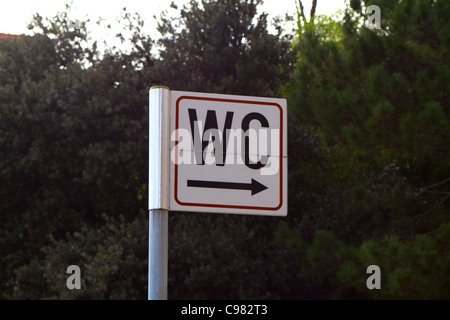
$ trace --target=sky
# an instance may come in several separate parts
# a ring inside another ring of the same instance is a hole
[[[171,0],[71,0],[72,4],[72,12],[70,16],[74,19],[85,20],[89,18],[93,21],[97,21],[100,16],[107,23],[117,24],[117,20],[125,6],[131,13],[138,12],[145,21],[146,25],[145,32],[149,34],[156,34],[155,29],[157,24],[153,16],[159,17],[162,11],[169,8]],[[27,26],[32,18],[33,14],[38,13],[44,17],[52,17],[59,11],[64,11],[67,0],[0,0],[0,33],[7,33],[16,34],[29,33]],[[286,14],[295,15],[296,11],[296,0],[265,0],[262,10],[267,13],[272,17]],[[332,15],[338,10],[345,7],[345,0],[318,0],[316,14],[321,14]],[[95,32],[95,37],[106,38],[112,34],[106,34],[106,30],[97,29]],[[312,0],[303,0],[305,10],[309,13]],[[189,2],[188,0],[175,0],[175,3],[182,5]]]

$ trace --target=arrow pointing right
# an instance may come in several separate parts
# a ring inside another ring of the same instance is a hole
[[[190,187],[210,188],[225,189],[246,190],[250,190],[252,196],[268,188],[266,186],[251,178],[251,183],[244,183],[228,182],[216,181],[194,180],[187,180],[187,186]]]

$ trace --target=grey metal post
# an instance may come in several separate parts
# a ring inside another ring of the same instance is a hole
[[[167,300],[167,288],[168,266],[168,210],[162,209],[152,209],[149,213],[149,270],[148,293],[148,300]]]
[[[170,89],[162,86],[151,87],[149,94],[149,258],[148,281],[148,300],[167,300],[168,253],[168,220],[169,198],[169,165],[170,157],[169,142]]]

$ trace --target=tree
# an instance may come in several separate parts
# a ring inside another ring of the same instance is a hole
[[[191,2],[192,15],[184,8],[181,20],[188,26],[185,31],[167,30],[161,43],[165,49],[158,58],[150,54],[154,41],[141,33],[142,21],[124,12],[124,19],[131,35],[132,49],[128,52],[111,49],[101,53],[89,41],[89,34],[84,22],[79,30],[66,12],[49,19],[37,16],[32,23],[35,33],[18,41],[1,44],[0,71],[0,292],[1,298],[44,299],[73,298],[96,299],[145,298],[148,230],[142,211],[147,208],[148,110],[148,90],[152,84],[168,84],[172,89],[213,91],[225,93],[241,93],[268,96],[277,94],[279,84],[290,76],[289,41],[268,33],[266,15],[261,15],[255,23],[257,1],[230,1]],[[263,297],[278,298],[287,292],[286,286],[274,290],[288,272],[274,272],[285,256],[279,255],[271,237],[275,226],[269,219],[237,216],[208,216],[196,214],[176,214],[170,216],[170,291],[173,298],[227,298]],[[83,290],[71,292],[65,285],[66,267],[73,264],[81,268]],[[209,30],[203,36],[197,33],[201,24]],[[250,282],[255,284],[251,289],[246,286]],[[269,255],[271,263],[264,263]]]
[[[163,16],[159,27],[162,37],[159,43],[162,48],[160,52],[160,61],[156,67],[159,81],[175,90],[180,90],[264,96],[279,96],[281,92],[281,84],[289,79],[293,60],[289,39],[282,36],[281,25],[277,34],[270,34],[268,30],[267,14],[257,14],[257,10],[262,1],[246,0],[210,0],[206,1],[191,1],[188,6],[181,9],[178,18],[170,19]],[[273,271],[281,266],[285,256],[278,254],[272,240],[275,227],[272,219],[260,217],[200,214],[182,214],[172,213],[169,218],[169,290],[171,298],[213,298],[217,299],[236,298],[279,298],[287,294],[289,288],[285,286],[275,289],[280,283],[284,283],[287,272],[283,273]],[[248,287],[248,282],[254,285]]]
[[[292,115],[300,125],[314,128],[319,135],[324,156],[321,166],[306,167],[313,176],[310,181],[324,185],[319,190],[324,203],[311,212],[306,212],[298,222],[279,230],[278,238],[282,247],[292,254],[306,257],[308,263],[328,265],[327,274],[311,275],[307,263],[300,263],[306,279],[313,276],[322,281],[317,285],[330,297],[351,296],[397,298],[408,297],[421,298],[449,298],[444,268],[448,268],[448,261],[439,253],[443,248],[442,241],[448,241],[447,224],[449,175],[449,98],[446,84],[450,75],[448,52],[449,47],[447,18],[450,13],[448,1],[359,1],[355,0],[347,10],[342,23],[323,26],[317,17],[315,25],[302,29],[297,41],[299,56],[294,77],[296,82],[288,87]],[[365,268],[371,264],[378,264],[386,280],[381,291],[368,293],[365,287]],[[364,10],[371,4],[381,7],[382,29],[371,30],[362,24],[368,17]],[[423,264],[424,245],[430,248],[429,265]],[[325,250],[314,243],[324,243],[325,248],[331,247],[336,254],[323,254]],[[296,236],[297,241],[285,241],[291,236]],[[299,173],[305,174],[304,169],[299,168]]]
[[[302,0],[297,0],[299,1],[296,1],[297,14],[298,18],[298,30],[301,30],[303,26],[304,27],[311,24],[314,24],[315,15],[317,6],[317,0],[312,0],[310,15],[310,19],[308,22],[305,12]]]
[[[162,17],[159,27],[162,37],[159,42],[162,47],[160,54],[162,62],[159,71],[160,79],[172,89],[193,91],[270,96],[280,95],[280,85],[286,81],[289,77],[293,57],[290,52],[290,44],[288,40],[282,37],[282,28],[278,26],[278,34],[270,34],[268,30],[267,14],[257,15],[257,8],[263,2],[259,0],[204,0],[200,2],[191,1],[188,7],[181,8],[179,18],[170,19]]]
[[[378,4],[383,10],[383,30],[373,31],[365,27],[358,28],[359,19],[354,16],[362,10],[359,1],[352,1],[357,13],[347,12],[343,38],[337,42],[320,43],[313,32],[303,35],[302,60],[297,67],[297,83],[301,84],[292,93],[292,97],[301,108],[297,108],[297,115],[301,120],[320,125],[323,129],[324,138],[331,143],[345,142],[364,150],[373,151],[371,155],[390,152],[395,149],[406,155],[419,155],[422,160],[433,158],[444,163],[448,163],[448,116],[446,112],[448,97],[445,84],[449,76],[448,63],[448,40],[445,35],[445,19],[448,5],[440,0],[430,5],[428,1],[406,2],[399,4],[395,2],[371,1],[366,4]],[[409,64],[404,63],[404,57],[408,57]],[[309,68],[310,72],[304,72],[302,68]]]
[[[131,223],[146,205],[145,196],[147,179],[146,160],[148,152],[146,138],[148,133],[147,100],[147,90],[150,85],[135,67],[137,63],[151,64],[151,59],[142,61],[134,55],[106,53],[102,56],[98,54],[95,44],[91,47],[87,41],[88,35],[83,22],[79,30],[64,12],[49,20],[36,16],[31,26],[37,33],[33,36],[25,36],[20,40],[1,44],[0,71],[0,147],[1,151],[0,166],[0,248],[1,296],[13,297],[44,298],[48,288],[41,266],[45,264],[47,253],[41,250],[55,241],[71,241],[69,235],[82,228],[99,228],[104,224],[103,213],[113,218],[122,214],[127,216],[127,222]],[[35,282],[31,285],[23,274],[37,265]],[[135,45],[151,44],[150,39],[136,39]]]

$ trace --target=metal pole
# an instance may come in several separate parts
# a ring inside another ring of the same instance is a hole
[[[162,209],[154,209],[149,211],[149,271],[148,294],[148,300],[167,300],[167,288],[168,266],[168,210]]]
[[[150,88],[149,97],[149,258],[148,281],[148,300],[167,300],[168,251],[168,220],[169,198],[169,138],[170,92],[169,88],[160,86]]]

